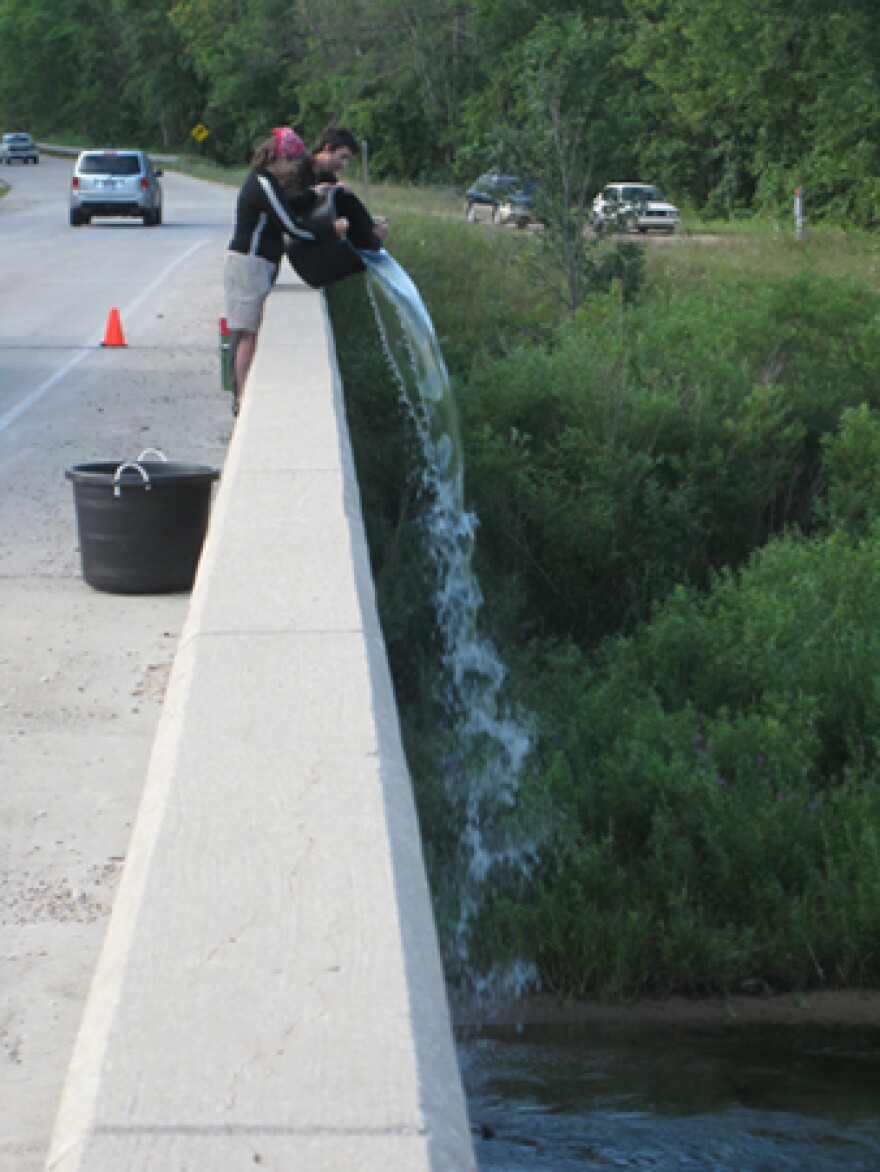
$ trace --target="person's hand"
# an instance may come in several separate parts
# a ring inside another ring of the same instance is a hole
[[[334,221],[334,229],[338,237],[341,238],[345,236],[349,227],[349,222],[347,218],[342,217]]]
[[[337,185],[333,183],[325,182],[326,183],[321,183],[314,186],[313,190],[315,194],[321,197],[326,197],[334,190]]]
[[[389,228],[389,223],[387,217],[375,217],[373,223],[373,229],[375,234],[379,239],[384,241],[388,234]]]

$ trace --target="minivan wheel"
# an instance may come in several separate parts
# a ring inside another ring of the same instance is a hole
[[[74,209],[69,209],[69,220],[70,226],[77,227],[81,226],[85,221],[81,212]]]

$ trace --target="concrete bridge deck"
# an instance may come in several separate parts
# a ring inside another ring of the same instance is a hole
[[[323,298],[287,275],[270,298],[248,392],[229,450],[186,623],[179,642],[129,854],[65,1086],[47,1167],[57,1172],[162,1172],[263,1167],[292,1172],[466,1172],[475,1162],[453,1041],[413,801],[376,609],[332,338]]]

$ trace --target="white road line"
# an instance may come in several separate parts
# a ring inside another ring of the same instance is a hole
[[[0,431],[5,430],[28,410],[84,360],[100,345],[101,337],[93,338],[83,344],[84,348],[63,367],[28,394],[0,418]],[[198,241],[166,267],[122,312],[123,317],[131,317],[157,288],[170,276],[173,271],[196,251],[208,243],[208,238]]]

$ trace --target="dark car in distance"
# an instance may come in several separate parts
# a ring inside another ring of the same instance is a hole
[[[480,176],[467,191],[465,213],[468,220],[472,222],[483,220],[503,225],[511,222],[520,228],[526,227],[535,220],[534,205],[537,188],[533,181],[514,175],[497,173],[493,171]]]

